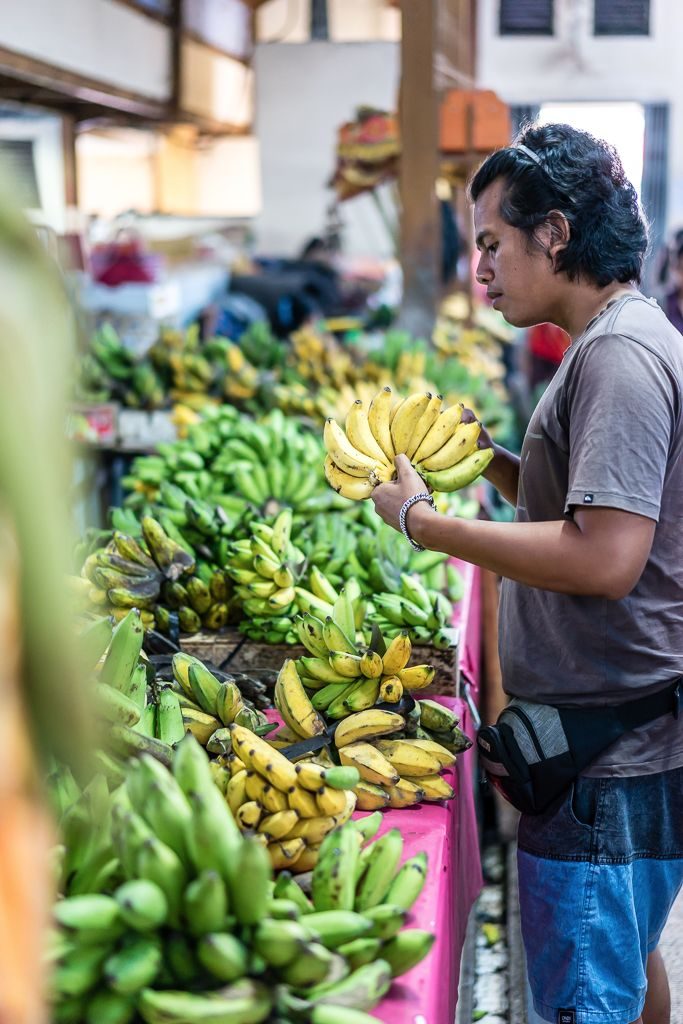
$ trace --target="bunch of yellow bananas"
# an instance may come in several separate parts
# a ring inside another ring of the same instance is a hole
[[[227,759],[230,777],[225,790],[226,799],[238,825],[243,832],[252,833],[268,850],[274,868],[300,872],[311,870],[316,863],[320,845],[327,834],[347,821],[355,809],[357,799],[351,788],[359,782],[359,772],[353,767],[335,766],[325,767],[311,760],[294,764],[265,741],[248,730],[235,724],[230,729],[233,754]]]
[[[354,402],[347,416],[344,431],[331,417],[326,420],[324,431],[324,442],[328,453],[325,463],[325,475],[331,487],[345,497],[359,500],[369,497],[376,484],[390,480],[395,476],[394,459],[397,454],[406,454],[429,487],[439,491],[455,491],[473,482],[486,468],[493,456],[493,449],[477,447],[482,424],[477,421],[462,423],[462,402],[443,410],[443,397],[429,392],[413,394],[395,404],[391,388],[385,387],[375,395],[367,410],[363,401],[359,399]]]

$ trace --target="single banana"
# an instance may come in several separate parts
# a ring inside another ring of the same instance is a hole
[[[352,637],[347,634],[335,621],[332,616],[327,616],[323,624],[323,629],[322,633],[324,642],[327,648],[326,655],[331,651],[335,651],[344,652],[353,655],[357,654],[357,648]],[[335,600],[339,600],[339,594]]]
[[[421,802],[424,798],[424,792],[419,786],[405,778],[401,778],[397,784],[391,787],[387,787],[387,793],[389,797],[389,806],[393,808],[403,808],[414,805]]]
[[[469,423],[460,423],[453,435],[444,446],[431,456],[416,464],[419,472],[423,470],[434,471],[447,469],[455,465],[475,450],[482,427],[481,423],[475,420]]]
[[[405,453],[408,458],[412,460],[415,453],[431,428],[440,416],[443,403],[443,395],[434,395],[430,400],[415,427],[413,435],[407,448]]]
[[[297,812],[301,818],[308,819],[312,819],[318,817],[319,813],[314,794],[298,785],[293,787],[287,796],[288,806]]]
[[[297,780],[299,785],[305,789],[316,794],[322,791],[325,785],[325,779],[326,775],[324,767],[312,761],[301,761],[296,766]]]
[[[287,795],[275,787],[256,771],[249,770],[246,775],[245,784],[246,799],[257,801],[269,815],[288,810],[289,805]]]
[[[360,742],[340,748],[339,753],[341,764],[355,767],[363,780],[379,785],[393,785],[399,781],[399,774],[391,763],[372,743]]]
[[[455,754],[433,739],[415,738],[412,742],[419,747],[431,754],[439,763],[441,769],[449,767],[455,764],[456,758]]]
[[[361,780],[354,789],[357,799],[357,810],[372,811],[381,810],[389,804],[390,797],[386,787],[369,782],[365,780]]]
[[[328,786],[324,786],[320,792],[316,795],[316,801],[318,808],[320,814],[334,817],[343,813],[346,807],[346,800],[345,791],[332,788]]]
[[[400,701],[403,694],[403,684],[398,676],[382,676],[378,697],[379,702],[396,703]]]
[[[423,698],[418,701],[420,713],[420,724],[423,728],[431,731],[444,732],[450,731],[458,725],[460,720],[458,715],[454,713],[451,709],[431,699]]]
[[[461,421],[463,410],[463,405],[459,403],[443,411],[432,426],[414,454],[412,461],[416,464],[434,454],[446,444],[453,435]]]
[[[427,866],[427,853],[421,852],[408,860],[403,864],[393,880],[385,897],[385,904],[394,906],[409,910],[413,905],[423,888],[426,880]]]
[[[287,659],[277,677],[275,688],[275,698],[276,704],[286,723],[290,728],[304,738],[310,738],[325,732],[325,722],[313,706],[309,697],[302,684],[293,659]]]
[[[384,675],[398,675],[407,665],[412,652],[412,645],[408,633],[399,633],[391,642],[382,658],[382,671]]]
[[[372,433],[390,464],[393,465],[395,454],[390,428],[390,417],[393,404],[393,395],[390,387],[385,387],[376,394],[371,403],[368,412],[368,423]]]
[[[291,870],[296,865],[297,861],[305,849],[306,843],[304,839],[300,838],[288,838],[284,840],[269,843],[267,849],[271,859],[271,863],[274,870],[279,870],[286,869]]]
[[[382,675],[383,668],[383,664],[381,656],[373,650],[368,649],[363,654],[361,658],[361,673],[368,678],[377,678]]]
[[[374,436],[370,427],[368,417],[362,400],[356,399],[347,415],[345,423],[346,436],[352,445],[363,454],[381,463],[387,463],[387,457],[383,449]]]
[[[432,397],[431,393],[416,393],[404,399],[395,414],[391,424],[391,437],[396,454],[405,453],[412,440],[418,423],[429,404]]]
[[[417,777],[422,775],[429,776],[437,774],[440,769],[439,761],[431,754],[413,742],[409,739],[388,740],[378,739],[376,743],[377,748],[391,763],[400,776]]]
[[[331,649],[329,657],[330,664],[335,672],[342,676],[350,679],[354,679],[361,676],[361,659],[359,655],[346,653],[346,652]]]
[[[424,665],[413,666],[402,669],[398,672],[398,676],[405,689],[410,691],[423,689],[427,687],[432,683],[436,673],[435,667]]]
[[[383,902],[396,872],[403,851],[403,838],[400,830],[393,828],[373,843],[366,868],[358,884],[354,906],[356,910],[362,912]]]
[[[328,815],[322,815],[319,811],[317,817],[308,817],[302,818],[294,825],[289,834],[289,838],[300,838],[304,840],[307,845],[319,845],[325,837],[336,828],[337,824],[335,817]]]
[[[431,472],[420,471],[423,478],[428,485],[434,489],[445,493],[455,491],[467,486],[472,483],[484,472],[494,457],[494,448],[485,448],[473,452],[460,462],[450,468],[439,471]]]
[[[249,831],[257,829],[262,816],[262,809],[260,804],[255,801],[247,801],[238,808],[235,814],[235,819],[239,827],[244,831]]]
[[[455,796],[455,792],[451,785],[440,774],[418,775],[411,776],[406,773],[404,780],[412,781],[417,786],[424,791],[424,799],[428,801],[446,800],[451,799]]]
[[[345,473],[360,478],[373,478],[376,482],[379,478],[377,473],[381,465],[378,461],[365,455],[352,445],[346,435],[333,418],[328,418],[325,423],[323,438],[325,446],[335,465]]]
[[[405,719],[400,714],[376,709],[372,709],[353,714],[341,721],[336,728],[334,736],[335,744],[338,748],[363,740],[385,735],[398,731],[405,726]]]
[[[327,454],[324,464],[325,477],[329,485],[340,495],[351,500],[363,500],[368,499],[379,481],[374,477],[367,476],[362,478],[346,473],[334,463],[331,456]]]
[[[308,613],[295,619],[295,627],[302,645],[315,657],[323,658],[327,657],[328,651],[327,646],[324,640],[323,627],[323,622],[315,616]]]
[[[261,818],[260,822],[258,826],[258,831],[264,834],[267,838],[269,842],[282,839],[290,835],[300,819],[296,811],[289,809],[276,812]]]

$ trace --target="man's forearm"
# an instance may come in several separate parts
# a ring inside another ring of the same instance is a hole
[[[446,552],[528,586],[567,594],[590,596],[611,596],[610,561],[613,554],[604,551],[605,559],[597,564],[595,554],[578,527],[570,521],[507,523],[462,520],[434,513],[423,504],[417,504],[409,511],[407,527],[412,537],[427,548]]]
[[[520,458],[498,445],[494,445],[495,457],[489,464],[484,475],[510,504],[516,507],[518,491]]]

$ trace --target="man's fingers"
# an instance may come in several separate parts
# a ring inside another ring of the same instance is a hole
[[[464,408],[461,418],[461,422],[465,423],[469,423],[474,422],[477,418],[472,410],[468,408]]]

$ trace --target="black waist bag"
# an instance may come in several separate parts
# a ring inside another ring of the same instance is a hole
[[[669,713],[677,718],[682,695],[680,678],[674,684],[655,694],[620,705],[586,709],[562,708],[513,698],[500,715],[495,725],[480,728],[477,740],[480,761],[489,782],[515,807],[526,814],[538,814],[548,808],[595,759],[625,733]]]

